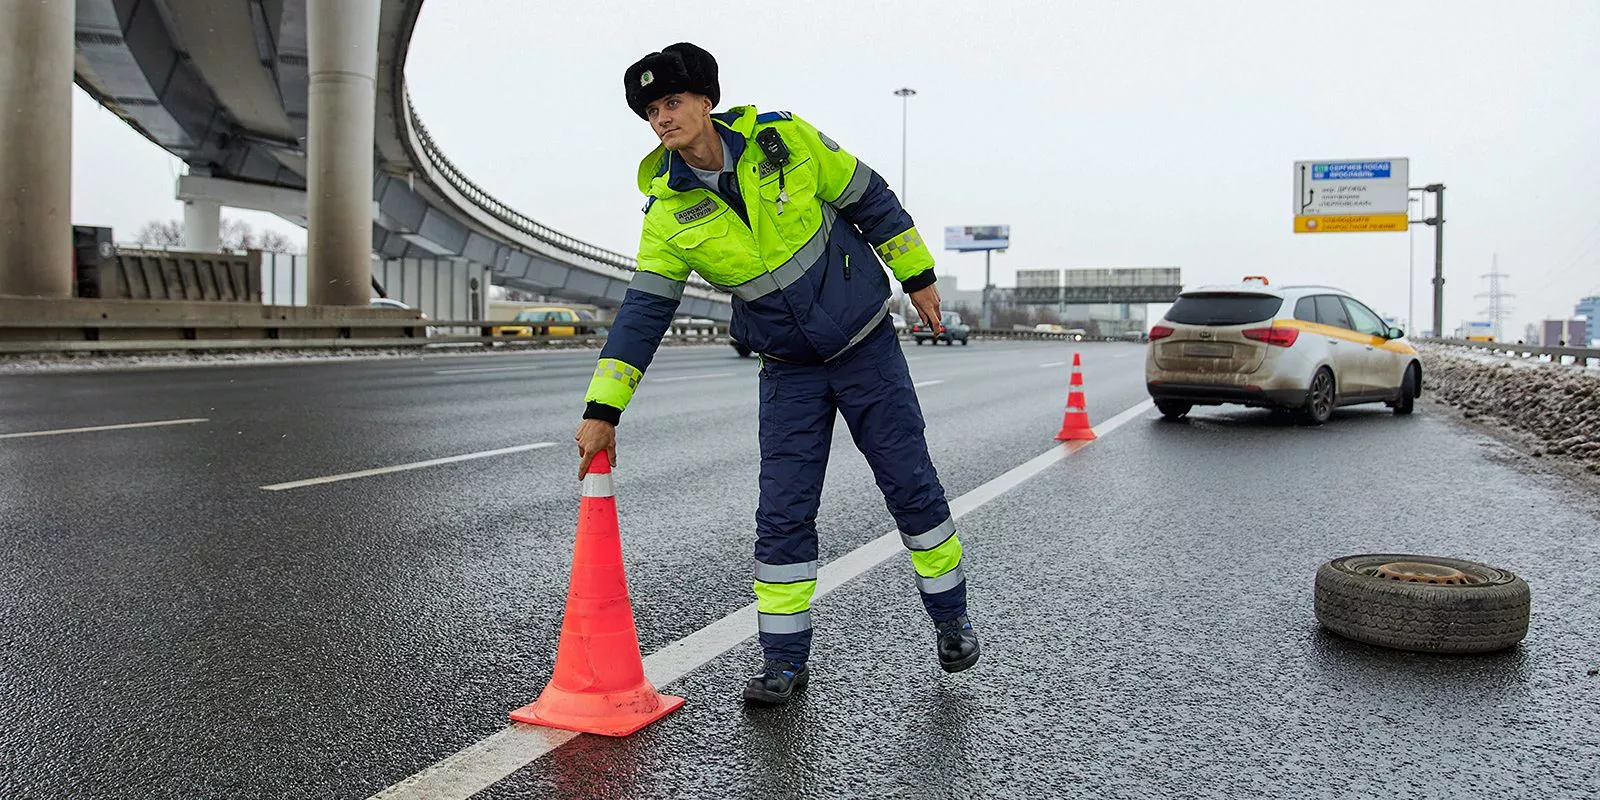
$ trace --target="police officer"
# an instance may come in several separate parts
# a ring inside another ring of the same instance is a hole
[[[889,314],[890,285],[880,262],[890,269],[928,325],[941,319],[932,255],[903,207],[881,177],[811,125],[787,112],[760,113],[748,105],[713,114],[720,97],[716,61],[706,50],[681,42],[646,56],[624,71],[628,107],[650,124],[661,143],[640,165],[637,185],[647,196],[637,270],[614,321],[586,397],[587,407],[577,434],[581,479],[595,454],[605,451],[615,460],[615,429],[673,318],[691,271],[732,295],[731,336],[761,355],[759,427],[761,456],[754,585],[764,665],[743,690],[747,701],[781,705],[806,684],[812,631],[810,604],[817,576],[816,518],[835,418],[841,414],[875,474],[911,559],[922,602],[936,626],[936,657],[948,673],[970,668],[979,658],[979,645],[967,614],[961,543],[926,446],[922,413]]]

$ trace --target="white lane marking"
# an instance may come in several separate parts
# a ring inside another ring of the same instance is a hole
[[[516,723],[373,795],[369,800],[448,800],[470,798],[580,735],[573,732]],[[756,605],[751,603],[644,658],[645,675],[657,688],[674,682],[756,634]],[[1062,443],[949,503],[953,517],[958,519],[1000,496],[1058,462],[1098,440]],[[818,600],[904,550],[898,530],[893,530],[820,568],[813,600]],[[1152,409],[1154,403],[1148,400],[1129,408],[1095,429],[1102,437]]]
[[[441,375],[506,372],[540,370],[543,366],[531,365],[524,366],[511,366],[436,370],[434,374]]]
[[[1063,366],[1067,363],[1063,361],[1056,362],[1051,362],[1038,365],[1041,368],[1047,368]]]
[[[648,381],[653,384],[666,383],[684,381],[725,377],[733,376],[739,373],[723,372],[725,373],[715,373],[654,378]]]
[[[931,380],[919,382],[913,384],[913,388],[920,388],[933,385],[941,384],[945,382],[943,379],[938,379],[934,380]]]
[[[98,426],[28,432],[0,434],[0,440],[61,435],[92,432],[123,430],[169,426],[204,423],[210,420],[207,418],[188,418],[180,419]]]
[[[329,476],[262,486],[261,490],[272,491],[281,491],[362,478],[478,459],[489,457],[553,447],[557,444],[553,442],[542,442],[423,461],[358,471]]]

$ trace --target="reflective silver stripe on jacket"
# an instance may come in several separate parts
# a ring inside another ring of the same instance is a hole
[[[724,287],[728,291],[748,303],[791,286],[814,267],[825,262],[827,247],[836,215],[831,207],[823,205],[823,223],[815,234],[790,258],[781,266],[736,286]]]
[[[653,295],[675,300],[681,300],[685,287],[685,281],[675,281],[662,275],[644,270],[637,270],[630,282],[629,288]]]
[[[841,356],[877,329],[889,312],[890,299],[886,299],[882,308],[874,315],[870,321],[857,332],[840,352],[826,360],[830,361]]]
[[[855,170],[848,185],[834,202],[833,205],[841,209],[845,208],[861,200],[869,186],[873,171],[863,162],[858,159]]]

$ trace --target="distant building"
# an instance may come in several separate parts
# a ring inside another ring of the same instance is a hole
[[[1542,322],[1538,344],[1545,347],[1565,346],[1574,347],[1587,346],[1589,338],[1586,319],[1573,319],[1571,320],[1546,320]]]
[[[1574,315],[1586,320],[1586,336],[1585,345],[1592,345],[1600,328],[1600,296],[1590,296],[1583,299],[1576,305]]]

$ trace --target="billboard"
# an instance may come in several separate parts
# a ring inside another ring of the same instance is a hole
[[[1294,163],[1294,232],[1299,233],[1406,231],[1409,223],[1409,163],[1407,158],[1378,158],[1373,159],[1299,161]]]
[[[1057,287],[1061,285],[1063,272],[1059,269],[1020,269],[1015,272],[1017,288],[1052,287]]]
[[[1009,225],[988,225],[986,226],[946,226],[945,231],[945,249],[961,251],[988,250],[1001,250],[1009,248]]]
[[[1181,268],[1072,268],[1063,270],[1018,270],[1014,301],[1019,304],[1169,303],[1175,301],[1182,287]]]

